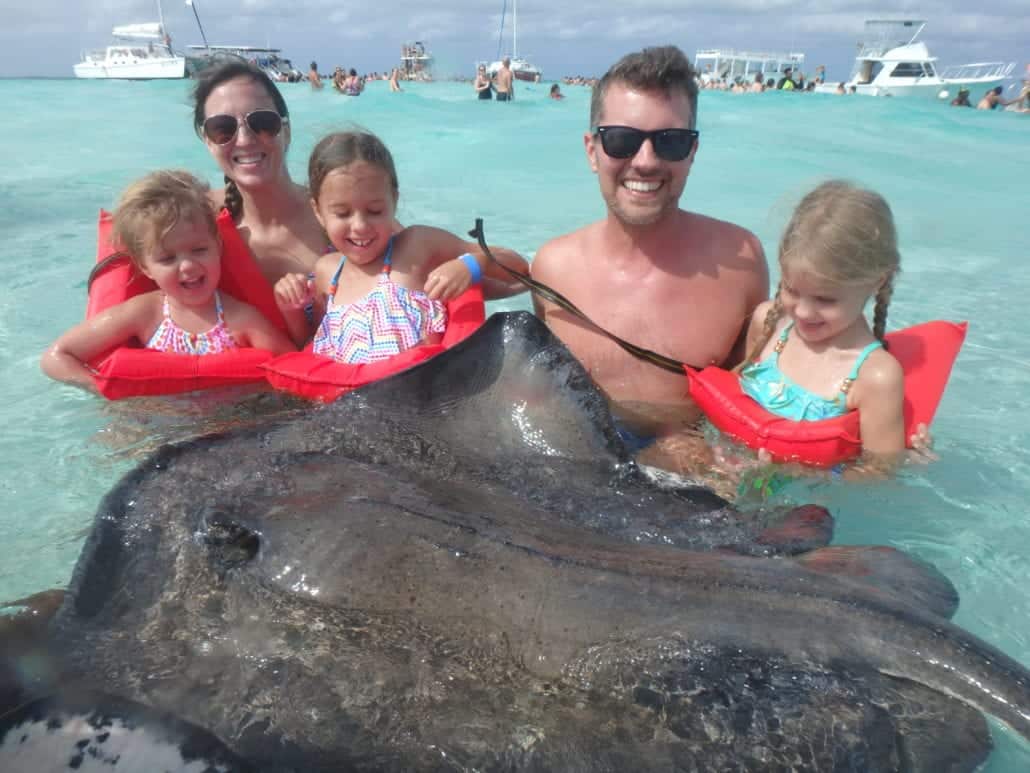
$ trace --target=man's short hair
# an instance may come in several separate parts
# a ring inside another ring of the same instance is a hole
[[[591,101],[590,124],[592,129],[602,118],[604,99],[611,84],[619,83],[647,92],[659,92],[667,96],[674,91],[679,91],[686,95],[691,109],[691,126],[696,123],[698,88],[695,72],[689,60],[677,46],[650,47],[624,56],[609,69],[594,88]]]

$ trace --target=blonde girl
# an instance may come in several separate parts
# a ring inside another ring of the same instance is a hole
[[[89,362],[108,350],[135,340],[151,349],[180,354],[212,354],[239,347],[257,347],[277,354],[294,349],[289,339],[253,307],[217,290],[221,274],[221,246],[213,209],[208,198],[208,187],[184,171],[157,171],[130,185],[123,194],[114,213],[112,233],[115,241],[125,247],[140,272],[154,281],[158,289],[135,296],[77,325],[60,336],[44,353],[40,366],[50,378],[91,389],[95,388]]]
[[[739,370],[742,389],[772,413],[797,421],[818,420],[859,410],[863,453],[894,460],[905,448],[902,368],[883,343],[888,308],[900,262],[891,208],[879,194],[836,179],[819,185],[801,200],[780,242],[779,260],[782,277],[774,298],[760,305],[752,316],[747,337],[748,357]],[[874,300],[872,324],[867,320],[864,311],[870,299]]]

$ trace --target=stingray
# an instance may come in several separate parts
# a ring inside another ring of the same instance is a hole
[[[575,359],[532,314],[495,314],[474,336],[427,363],[300,416],[164,447],[125,476],[102,501],[63,602],[34,661],[18,665],[20,700],[38,716],[83,711],[81,693],[169,717],[223,741],[226,753],[270,771],[403,770],[748,770],[965,771],[977,768],[991,751],[985,713],[1030,736],[1030,675],[1022,665],[948,621],[959,602],[951,584],[931,567],[888,547],[833,547],[830,514],[814,506],[743,513],[701,486],[657,484],[633,462],[616,433],[603,398]],[[0,764],[22,727],[9,713],[0,728]]]

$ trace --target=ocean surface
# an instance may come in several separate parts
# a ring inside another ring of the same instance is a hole
[[[773,264],[781,229],[800,195],[827,176],[842,176],[879,190],[892,205],[900,233],[903,271],[889,312],[889,328],[936,318],[970,321],[969,335],[932,429],[940,462],[907,470],[889,483],[794,485],[786,496],[827,505],[837,518],[836,542],[889,544],[933,563],[957,585],[962,601],[955,621],[1030,666],[1030,454],[1030,410],[1025,391],[1030,383],[1030,323],[1023,304],[1030,298],[1026,193],[1030,170],[1030,116],[950,108],[943,103],[795,94],[737,95],[705,92],[699,99],[700,148],[682,202],[684,207],[741,224],[758,234]],[[192,129],[189,82],[101,82],[0,79],[0,101],[6,108],[0,127],[0,428],[0,601],[66,584],[100,497],[149,449],[164,440],[246,421],[278,404],[272,396],[233,401],[221,397],[111,403],[45,379],[37,365],[44,347],[85,312],[86,277],[95,257],[97,209],[111,206],[126,183],[153,168],[184,167],[220,186],[219,171]],[[589,90],[569,85],[564,102],[547,99],[548,84],[520,85],[515,103],[477,102],[469,84],[409,84],[397,95],[377,81],[359,99],[313,91],[305,84],[283,84],[294,134],[288,162],[295,179],[304,181],[308,151],[323,134],[355,123],[379,133],[395,155],[401,182],[400,220],[465,232],[482,216],[489,239],[531,255],[547,240],[603,216],[602,201],[584,156],[582,136],[588,122]],[[997,748],[986,769],[994,773],[1030,770],[1030,746],[994,723]],[[530,308],[525,296],[495,308]]]

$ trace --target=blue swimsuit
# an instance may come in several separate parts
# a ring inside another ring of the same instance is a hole
[[[882,342],[875,341],[864,348],[859,354],[849,374],[841,384],[839,395],[829,400],[798,386],[780,371],[778,361],[793,326],[791,322],[783,330],[772,354],[764,360],[746,365],[741,372],[740,382],[742,390],[769,411],[781,417],[796,421],[813,421],[835,417],[847,413],[847,394],[862,365],[871,352],[882,347]]]

